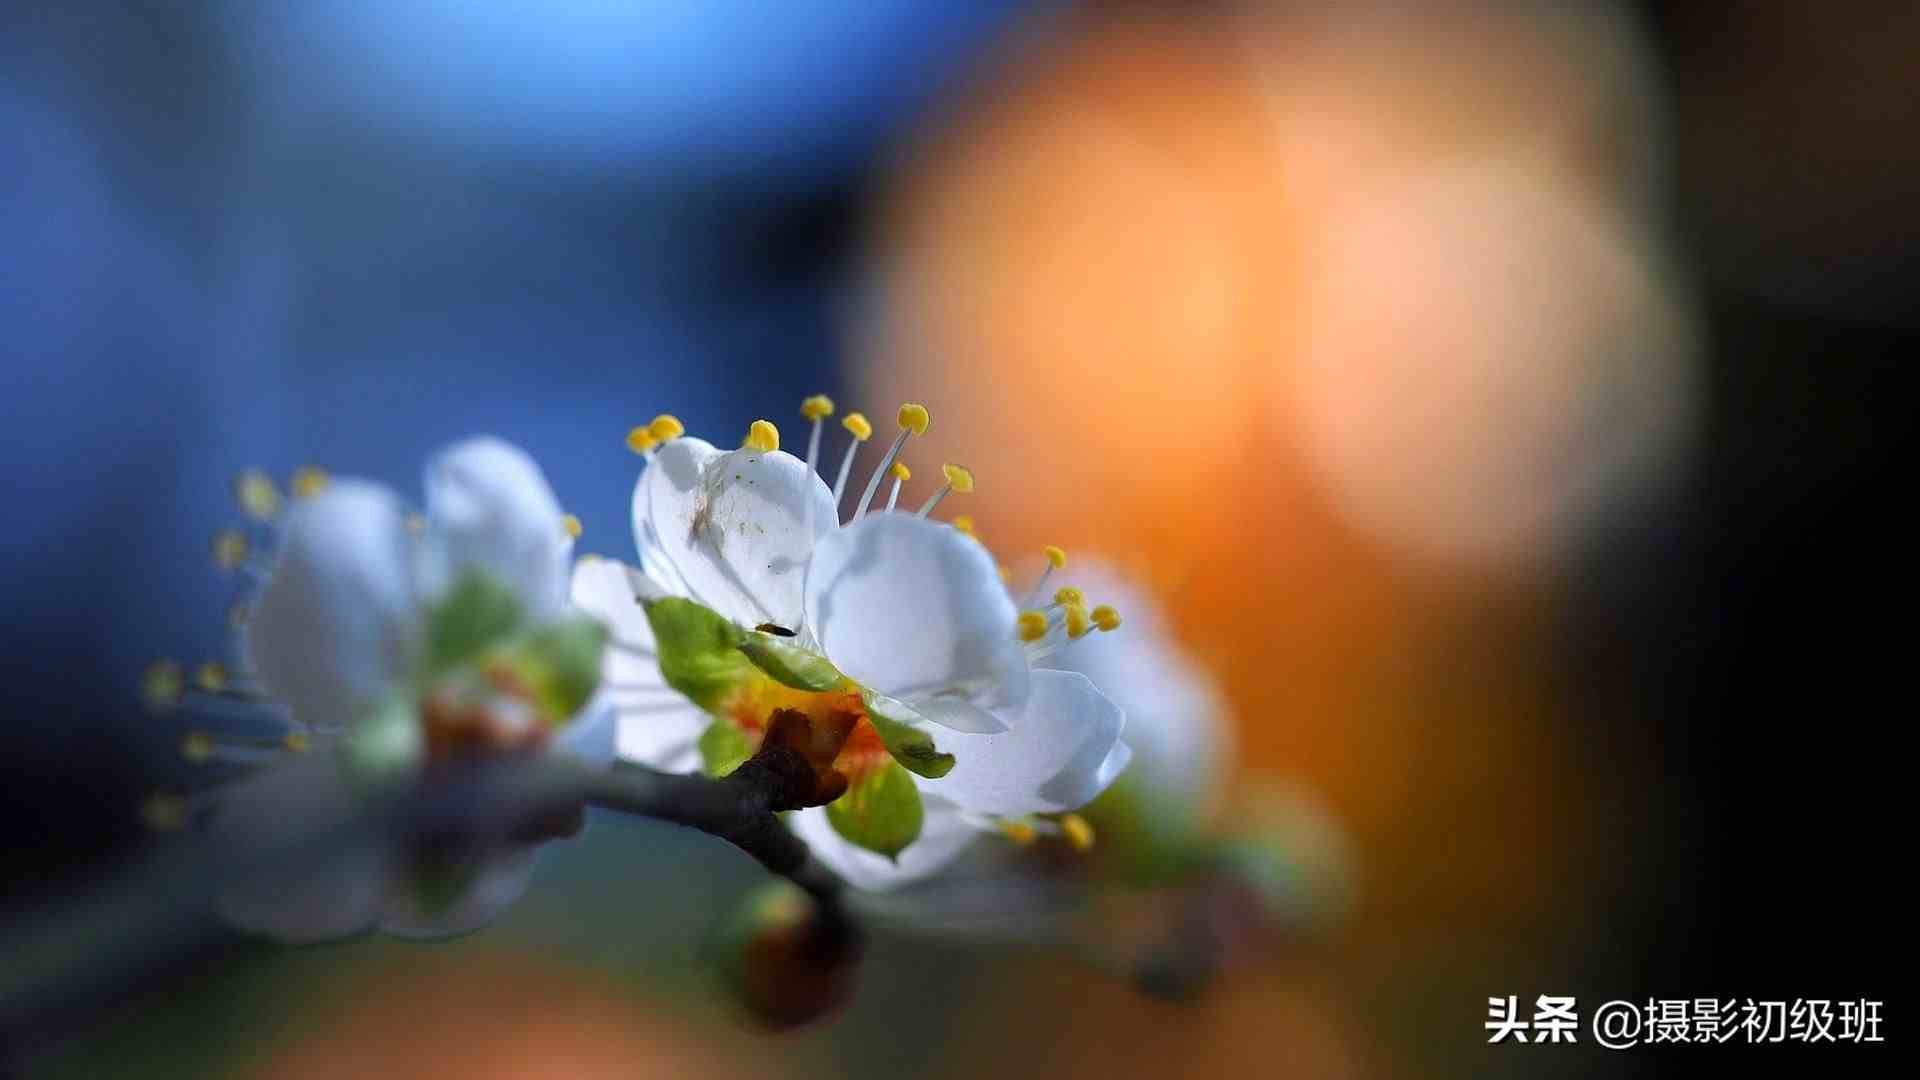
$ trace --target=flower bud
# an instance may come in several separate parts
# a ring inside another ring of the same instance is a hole
[[[850,998],[860,947],[853,925],[787,880],[775,880],[751,891],[716,931],[712,947],[727,989],[753,1022],[776,1031],[805,1025],[833,1012]]]

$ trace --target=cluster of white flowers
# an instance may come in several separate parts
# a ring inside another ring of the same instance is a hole
[[[801,410],[812,426],[805,460],[782,451],[774,425],[757,420],[739,449],[720,450],[663,415],[627,437],[646,462],[632,495],[635,565],[571,551],[579,525],[563,513],[537,466],[520,450],[486,437],[452,446],[427,467],[425,512],[410,513],[398,495],[368,482],[316,483],[283,511],[275,492],[242,486],[242,506],[275,522],[279,536],[244,622],[240,688],[291,709],[281,746],[317,752],[221,791],[206,816],[234,844],[259,843],[294,798],[306,816],[345,816],[368,787],[427,774],[445,760],[562,751],[606,767],[617,756],[664,771],[722,776],[753,756],[775,730],[797,730],[820,765],[819,799],[787,819],[819,860],[858,889],[885,889],[935,873],[984,831],[1025,839],[1051,833],[1085,849],[1093,830],[1077,811],[1108,789],[1131,760],[1124,710],[1095,683],[1110,678],[1146,709],[1133,740],[1162,789],[1185,791],[1211,776],[1218,708],[1154,632],[1129,649],[1067,650],[1082,638],[1120,625],[1112,606],[1088,606],[1085,586],[1120,591],[1106,576],[1045,592],[1065,553],[1047,548],[1047,569],[1018,597],[967,521],[929,517],[949,493],[971,491],[973,476],[956,465],[916,513],[896,508],[907,473],[898,452],[930,419],[918,404],[899,409],[900,431],[842,520],[852,462],[874,430],[858,412],[841,421],[852,438],[830,487],[815,467],[830,400],[811,397]],[[287,940],[315,940],[377,929],[417,937],[465,932],[487,922],[525,890],[537,845],[530,842],[446,873],[389,850],[237,880],[223,895],[222,908],[238,926]]]

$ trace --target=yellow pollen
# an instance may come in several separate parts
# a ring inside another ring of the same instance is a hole
[[[924,435],[930,424],[930,414],[924,406],[913,403],[906,403],[900,407],[897,418],[900,426],[915,435]]]
[[[237,530],[230,529],[219,532],[213,540],[212,551],[215,564],[222,569],[231,570],[238,568],[247,558],[249,546],[245,535]]]
[[[1011,841],[1020,847],[1028,847],[1034,844],[1037,838],[1036,829],[1029,823],[1024,821],[1010,819],[1001,821],[999,825],[1000,831]]]
[[[1062,569],[1066,562],[1066,554],[1063,548],[1057,546],[1049,545],[1043,548],[1043,554],[1052,569]]]
[[[843,427],[857,440],[863,442],[871,438],[873,432],[872,425],[862,413],[854,412],[845,417],[842,422]]]
[[[425,532],[427,521],[423,515],[417,513],[407,514],[403,521],[403,525],[409,533],[417,535]]]
[[[803,400],[801,407],[801,413],[804,418],[811,421],[818,421],[833,414],[835,407],[834,402],[828,397],[824,395],[814,395]]]
[[[224,666],[216,662],[201,663],[196,670],[196,683],[201,689],[210,693],[217,693],[227,688],[228,676]]]
[[[242,472],[235,480],[235,496],[244,514],[253,520],[264,521],[272,519],[279,511],[281,504],[280,495],[271,478],[263,470],[249,469]]]
[[[1070,604],[1065,607],[1065,626],[1070,639],[1078,639],[1086,635],[1091,629],[1091,621],[1088,613],[1083,604]]]
[[[1064,836],[1075,851],[1083,853],[1091,850],[1095,841],[1095,831],[1081,815],[1070,813],[1058,818]]]
[[[290,478],[290,488],[295,498],[303,499],[311,498],[326,490],[330,482],[330,476],[325,470],[317,466],[307,465],[296,469]]]
[[[1118,628],[1121,623],[1121,618],[1118,612],[1110,605],[1102,605],[1094,607],[1090,614],[1094,625],[1103,632],[1109,632]]]
[[[892,477],[902,482],[910,481],[911,471],[904,463],[896,461],[890,468],[889,472]]]
[[[1066,606],[1086,606],[1086,600],[1083,592],[1079,588],[1068,586],[1056,590],[1053,598],[1056,603]]]
[[[142,818],[147,827],[155,831],[173,832],[184,828],[188,815],[188,802],[182,795],[170,792],[155,792],[142,805]]]
[[[283,744],[288,751],[295,753],[306,753],[310,748],[310,738],[307,732],[300,731],[294,731],[288,733],[283,739]]]
[[[562,529],[569,538],[576,539],[582,534],[583,527],[579,518],[574,514],[563,514],[561,521]]]
[[[176,705],[184,688],[183,674],[179,665],[171,660],[160,660],[152,663],[145,670],[142,677],[141,694],[144,704],[156,711],[163,711]]]
[[[769,453],[779,450],[780,439],[777,427],[767,420],[761,419],[753,421],[742,444],[742,449],[749,449],[762,453]]]
[[[969,536],[975,536],[974,522],[970,515],[957,515],[950,523],[956,530]]]
[[[183,736],[180,747],[181,755],[188,761],[196,764],[205,762],[215,754],[216,746],[213,736],[203,731],[190,731]]]
[[[974,479],[971,471],[962,466],[950,463],[942,465],[942,471],[947,483],[957,493],[966,494],[974,492]]]
[[[997,570],[998,574],[1003,583],[1010,581],[1011,575],[1011,571],[1009,567],[1004,564],[997,564]]]
[[[686,430],[678,418],[670,414],[660,414],[653,419],[648,426],[648,432],[657,443],[669,442],[682,436]]]
[[[654,436],[647,425],[633,427],[625,436],[625,443],[630,450],[637,454],[644,454],[651,450],[658,445],[659,440]]]
[[[1035,642],[1045,636],[1047,629],[1047,620],[1044,613],[1037,611],[1029,611],[1019,614],[1017,621],[1018,637],[1025,642]]]

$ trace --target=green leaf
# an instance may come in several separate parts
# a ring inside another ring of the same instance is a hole
[[[781,684],[796,689],[813,692],[823,692],[835,689],[843,682],[843,674],[822,656],[763,633],[747,633],[738,648],[754,666]]]
[[[522,606],[510,590],[479,570],[469,569],[461,574],[446,593],[429,611],[427,617],[426,671],[429,677],[436,676],[471,661],[515,631],[523,616]]]
[[[895,761],[888,761],[859,778],[846,793],[826,807],[827,816],[835,831],[850,843],[893,859],[919,836],[925,814],[919,792],[909,773]]]
[[[863,688],[861,693],[868,712],[868,717],[889,753],[901,766],[925,778],[938,779],[948,774],[957,762],[953,754],[940,752],[926,729],[927,721],[910,707],[896,700]]]
[[[661,671],[667,684],[706,710],[714,711],[729,692],[755,676],[755,668],[739,650],[746,632],[733,622],[694,602],[670,596],[647,604],[645,609],[655,635]]]
[[[602,654],[609,634],[601,624],[588,617],[574,617],[542,625],[499,651],[492,662],[503,664],[519,683],[531,692],[534,704],[542,715],[557,723],[572,717],[584,706],[599,684]]]
[[[744,733],[728,719],[717,719],[703,732],[697,744],[702,757],[704,770],[709,776],[720,777],[729,774],[751,757],[752,750]]]

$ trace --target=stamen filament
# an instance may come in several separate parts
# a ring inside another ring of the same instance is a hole
[[[855,523],[864,517],[882,480],[912,432],[904,427],[890,446],[879,466],[874,470],[866,487],[858,502],[852,519]]]

